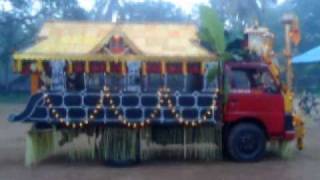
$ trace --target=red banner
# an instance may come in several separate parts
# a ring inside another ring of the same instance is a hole
[[[83,62],[73,62],[73,66],[72,64],[73,69],[72,72],[77,73],[84,73],[85,71],[85,63]]]
[[[151,63],[147,63],[146,66],[146,70],[147,74],[153,73],[158,74],[162,73],[161,72],[161,63],[159,62],[153,62]]]
[[[122,63],[118,62],[111,62],[110,65],[110,73],[116,73],[121,74],[122,72]]]
[[[95,61],[97,62],[91,62],[90,65],[90,72],[95,73],[102,73],[106,72],[106,63],[104,62],[99,62]]]
[[[201,63],[191,63],[187,64],[187,70],[188,74],[201,74]]]
[[[166,66],[166,72],[169,74],[182,74],[183,72],[183,68],[181,63],[167,63]]]

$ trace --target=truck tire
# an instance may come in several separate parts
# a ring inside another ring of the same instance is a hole
[[[266,147],[266,138],[263,130],[258,126],[254,124],[246,123],[242,123],[244,124],[239,124],[233,127],[229,133],[228,137],[227,138],[227,147],[228,153],[233,160],[241,162],[251,162],[258,161],[262,159],[265,153]]]

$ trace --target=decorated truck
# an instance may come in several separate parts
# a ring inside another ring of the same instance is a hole
[[[31,123],[32,127],[27,136],[26,143],[26,163],[30,165],[42,160],[63,145],[71,142],[79,136],[84,135],[94,139],[89,153],[84,153],[92,158],[115,164],[129,164],[154,159],[213,160],[222,158],[224,154],[236,161],[255,161],[263,159],[268,141],[275,141],[282,145],[293,140],[297,132],[298,145],[302,149],[303,126],[302,122],[292,111],[292,90],[280,82],[279,68],[274,64],[272,46],[273,36],[267,29],[258,27],[248,28],[242,48],[255,55],[240,61],[235,60],[221,61],[218,56],[203,47],[197,35],[198,28],[191,24],[131,24],[51,21],[44,24],[38,36],[38,40],[32,47],[14,54],[14,67],[16,72],[30,77],[31,85],[31,96],[23,112],[9,117],[10,121],[15,122]],[[296,30],[293,25],[295,21],[289,18],[285,23],[287,34]],[[211,81],[207,77],[212,69],[216,69],[216,75]],[[292,40],[288,34],[287,41],[291,46]],[[290,61],[290,46],[287,53]]]

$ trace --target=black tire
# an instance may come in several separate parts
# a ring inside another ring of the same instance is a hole
[[[228,142],[227,144],[228,140],[228,127],[226,126],[225,125],[223,130],[222,149],[222,154],[224,159],[226,160],[230,160],[230,155],[228,149]]]
[[[227,147],[228,153],[233,160],[241,162],[251,162],[258,161],[262,159],[265,153],[266,147],[266,138],[263,130],[258,126],[254,124],[246,123],[242,123],[244,124],[239,124],[233,127],[229,133],[228,137],[227,138]]]

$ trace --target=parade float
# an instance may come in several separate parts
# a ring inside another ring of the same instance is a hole
[[[190,160],[210,160],[221,159],[224,151],[236,161],[253,161],[262,159],[268,141],[275,140],[282,143],[294,140],[296,130],[303,131],[296,125],[298,121],[291,108],[292,104],[291,91],[284,91],[280,81],[278,68],[272,61],[272,46],[273,36],[267,29],[256,27],[246,30],[247,38],[242,47],[256,53],[255,59],[220,62],[216,55],[203,47],[198,36],[198,28],[191,24],[131,24],[52,21],[45,23],[39,33],[37,42],[31,47],[14,55],[14,67],[16,72],[31,77],[31,96],[25,109],[21,114],[9,116],[12,122],[33,123],[26,140],[26,163],[30,165],[38,162],[54,152],[61,146],[69,143],[82,134],[92,139],[89,151],[82,152],[80,148],[75,150],[73,154],[75,158],[84,156],[114,164],[125,164],[162,158]],[[209,81],[207,77],[210,69],[217,68],[217,74],[214,79]],[[299,144],[302,145],[302,134],[298,134]],[[286,25],[291,26],[291,21]]]

